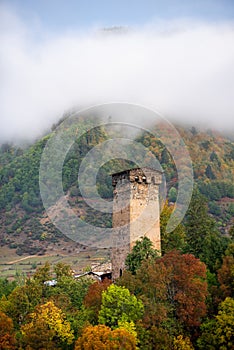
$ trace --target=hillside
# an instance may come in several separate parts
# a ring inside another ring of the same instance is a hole
[[[3,144],[0,149],[0,228],[1,262],[4,266],[6,259],[12,254],[12,260],[26,256],[38,255],[42,258],[46,256],[64,257],[71,256],[78,257],[80,254],[87,257],[86,266],[91,256],[95,262],[103,258],[108,258],[108,251],[93,251],[79,243],[75,243],[64,236],[60,232],[49,220],[42,204],[39,188],[39,167],[42,152],[50,134],[32,144],[24,148],[20,148],[9,144]],[[179,126],[178,130],[188,148],[193,163],[194,177],[201,193],[205,195],[209,203],[210,214],[214,216],[222,233],[227,233],[231,226],[234,212],[233,204],[234,192],[234,143],[229,139],[215,132],[200,131],[193,128],[189,129]],[[72,208],[81,219],[101,227],[112,227],[111,215],[101,213],[89,207],[83,200],[76,183],[78,170],[82,159],[92,147],[106,140],[106,131],[102,128],[96,128],[76,141],[75,145],[69,152],[64,163],[63,172],[63,186]],[[165,172],[168,188],[168,195],[171,202],[176,201],[177,183],[177,174],[172,158],[159,139],[155,139],[152,134],[137,135],[136,140],[149,148],[158,158]],[[126,166],[126,162],[121,159],[104,164],[97,175],[97,188],[102,197],[107,199],[112,197],[112,189],[110,173]],[[72,133],[75,129],[68,132],[67,137]],[[36,266],[37,261],[29,264]],[[85,256],[84,251],[89,251]],[[83,120],[84,125],[88,122]]]
[[[233,221],[234,209],[233,205],[234,191],[234,143],[230,139],[215,131],[200,131],[193,128],[185,128],[177,125],[177,129],[182,137],[187,147],[193,164],[194,180],[200,191],[207,199],[209,206],[209,211],[216,219],[222,232],[227,232],[226,227],[230,225]],[[173,202],[176,200],[177,184],[177,175],[175,166],[172,158],[160,141],[150,134],[145,134],[139,137],[139,141],[149,148],[158,158],[165,172],[168,188],[167,187],[169,199]]]

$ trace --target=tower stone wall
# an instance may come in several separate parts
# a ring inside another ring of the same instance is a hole
[[[159,194],[159,186],[162,181],[162,173],[156,170],[149,168],[136,168],[117,173],[112,175],[113,195],[113,225],[114,231],[112,249],[112,275],[113,279],[119,278],[125,268],[125,261],[128,254],[131,250],[135,243],[140,237],[147,236],[152,242],[154,248],[161,252],[160,223]]]

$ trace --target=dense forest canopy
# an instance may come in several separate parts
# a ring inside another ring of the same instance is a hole
[[[161,257],[154,250],[149,239],[145,237],[138,241],[126,261],[127,270],[113,284],[111,280],[96,281],[86,275],[74,279],[71,267],[60,262],[53,267],[48,263],[38,268],[33,276],[11,282],[0,278],[0,348],[5,349],[78,349],[89,350],[94,349],[140,349],[144,350],[163,349],[169,350],[190,349],[233,349],[234,305],[233,270],[234,272],[233,239],[228,240],[216,255],[216,265],[212,267],[212,272],[203,261],[211,254],[213,247],[209,247],[203,252],[202,259],[198,258],[193,246],[189,241],[178,244],[177,249],[170,250]],[[46,282],[54,277],[57,285],[51,286]],[[192,249],[194,254],[184,252]]]

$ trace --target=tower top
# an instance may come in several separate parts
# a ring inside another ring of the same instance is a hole
[[[119,180],[127,180],[131,182],[145,183],[148,184],[155,184],[159,185],[162,181],[162,172],[154,168],[148,167],[141,167],[143,168],[135,167],[137,168],[132,168],[112,174],[112,185],[115,186]]]
[[[117,172],[111,174],[112,176],[124,173],[129,173],[135,171],[143,171],[141,172],[148,171],[160,173],[162,174],[163,172],[157,169],[151,167],[147,167],[148,166],[144,167],[141,167],[143,168],[137,167],[127,169]]]

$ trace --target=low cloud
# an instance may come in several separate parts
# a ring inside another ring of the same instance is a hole
[[[93,28],[86,32],[70,32],[55,34],[44,31],[37,21],[27,25],[15,14],[5,7],[0,7],[1,14],[0,51],[1,58],[0,117],[1,124],[0,133],[0,141],[36,138],[54,123],[65,111],[73,106],[91,105],[99,103],[120,101],[141,104],[158,110],[169,119],[181,121],[192,124],[205,123],[207,127],[229,130],[233,127],[234,109],[234,24],[230,22],[209,23],[184,20],[151,24],[142,28],[103,30]]]

